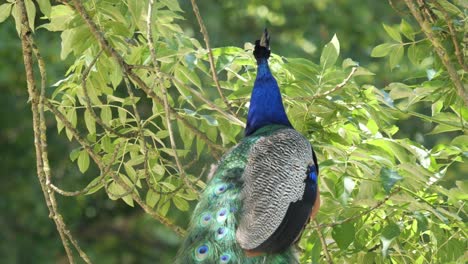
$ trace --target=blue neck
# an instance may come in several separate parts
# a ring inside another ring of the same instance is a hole
[[[293,127],[288,119],[283,105],[280,91],[277,83],[270,71],[268,64],[267,59],[261,59],[258,63],[257,75],[251,97],[249,110],[247,118],[247,124],[245,132],[245,137],[250,135],[263,126],[275,124]]]

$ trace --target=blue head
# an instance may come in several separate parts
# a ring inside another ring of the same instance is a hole
[[[257,75],[254,85],[251,97],[249,110],[247,118],[247,124],[245,132],[246,137],[250,135],[260,128],[267,125],[276,124],[293,127],[288,119],[283,105],[280,91],[278,85],[269,68],[268,63],[268,59],[270,55],[269,42],[269,37],[266,29],[262,36],[261,40],[257,40],[255,44],[254,55],[257,61],[258,66]]]

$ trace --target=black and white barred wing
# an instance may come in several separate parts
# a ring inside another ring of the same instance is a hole
[[[311,145],[306,138],[293,129],[282,129],[269,136],[263,137],[256,142],[249,153],[248,162],[243,175],[244,185],[241,195],[243,205],[236,236],[237,240],[242,248],[248,250],[255,249],[273,235],[280,226],[291,203],[296,202],[302,199],[305,189],[308,166],[314,163]]]

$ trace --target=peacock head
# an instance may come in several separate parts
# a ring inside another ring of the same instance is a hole
[[[269,45],[270,39],[267,28],[265,28],[263,33],[261,37],[261,39],[255,41],[255,46],[254,51],[253,53],[256,59],[258,64],[259,64],[264,61],[267,61],[270,56],[271,50],[270,52],[270,47]]]
[[[288,119],[284,108],[280,91],[277,82],[272,74],[268,65],[268,60],[271,54],[269,45],[270,39],[267,29],[265,29],[260,39],[255,42],[254,55],[258,63],[257,75],[252,92],[247,120],[247,124],[245,132],[246,137],[250,135],[260,128],[269,125],[280,125],[292,127]]]

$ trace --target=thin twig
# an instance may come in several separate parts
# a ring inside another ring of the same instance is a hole
[[[170,118],[169,103],[167,97],[167,93],[166,88],[162,85],[160,85],[163,96],[163,101],[165,112],[166,113],[165,118],[166,126],[168,130],[171,147],[176,164],[180,175],[182,179],[186,186],[193,190],[195,192],[199,193],[192,185],[188,180],[185,172],[179,159],[177,152],[177,147],[175,142],[174,135]],[[157,63],[157,59],[152,36],[152,8],[154,4],[153,0],[149,0],[148,8],[147,25],[147,39],[152,61],[156,71],[158,73],[159,71]]]
[[[323,97],[327,96],[342,89],[350,80],[357,70],[358,68],[359,67],[356,66],[352,67],[351,71],[348,75],[342,82],[338,84],[333,88],[321,94],[317,94],[313,96],[299,97],[295,97],[292,99],[297,100],[312,100]]]
[[[106,124],[104,122],[96,113],[93,108],[92,105],[87,86],[87,81],[92,68],[93,68],[101,54],[105,51],[101,49],[91,62],[85,69],[82,73],[81,81],[86,104],[86,108],[90,113],[95,120],[104,130],[109,132],[117,136],[125,138],[130,138],[135,135],[132,134],[134,133],[124,134],[123,134],[117,131]]]
[[[451,62],[446,50],[445,49],[433,32],[431,25],[424,19],[420,12],[418,7],[416,7],[412,0],[404,0],[409,9],[416,20],[419,24],[422,30],[426,36],[430,41],[446,69],[455,87],[458,94],[462,99],[465,105],[468,106],[468,93],[465,91],[463,83],[461,81],[455,68]]]
[[[340,221],[332,222],[333,223],[316,224],[316,221],[314,221],[314,226],[307,227],[307,229],[314,229],[319,228],[332,227],[346,223],[361,217],[370,213],[381,206],[385,204],[390,198],[401,190],[401,187],[397,187],[393,192],[388,195],[382,200],[378,202],[373,206],[366,210],[365,210],[358,214],[354,214],[353,216],[347,218]]]
[[[207,99],[200,93],[191,87],[187,85],[186,84],[175,77],[172,76],[161,72],[160,74],[176,82],[180,85],[191,91],[194,95],[205,103],[211,108],[215,110],[228,119],[233,122],[240,126],[245,127],[245,123],[239,119],[234,115],[227,113],[222,109],[218,106],[209,100]]]
[[[87,151],[89,155],[93,160],[99,168],[100,170],[104,170],[105,167],[99,157],[94,151],[86,140],[80,136],[78,132],[60,111],[48,100],[44,102],[48,108],[59,118],[67,129],[69,129],[74,139],[78,141],[83,148]],[[143,210],[154,218],[170,228],[179,235],[184,233],[185,231],[181,228],[174,224],[167,218],[153,211],[150,207],[141,205],[145,203],[143,203],[138,195],[133,192],[131,197],[141,206]],[[112,174],[113,179],[127,192],[129,192],[129,186],[118,177]],[[119,180],[115,180],[116,177]]]
[[[325,257],[327,261],[327,263],[332,264],[333,264],[333,261],[330,255],[327,244],[323,235],[321,232],[321,228],[317,224],[316,220],[313,220],[314,225],[315,223],[316,228],[315,228],[320,240]]]
[[[235,115],[232,110],[232,107],[229,102],[223,94],[219,82],[216,71],[215,66],[212,50],[210,46],[209,37],[208,33],[205,26],[197,5],[195,0],[191,0],[192,7],[197,19],[198,23],[200,27],[200,30],[204,38],[204,39],[208,53],[209,62],[212,74],[213,81],[214,81],[219,94],[222,99],[228,108],[229,112],[231,112],[231,114]]]
[[[89,185],[83,189],[76,191],[71,191],[73,192],[63,190],[56,186],[51,183],[49,184],[50,188],[54,190],[56,192],[64,196],[76,196],[88,193],[89,191],[99,185],[104,183],[106,179],[106,177],[110,171],[112,167],[112,166],[116,159],[119,152],[119,147],[118,145],[115,149],[110,161],[103,171],[101,171],[101,176],[100,174],[101,179],[94,184],[90,185]]]

